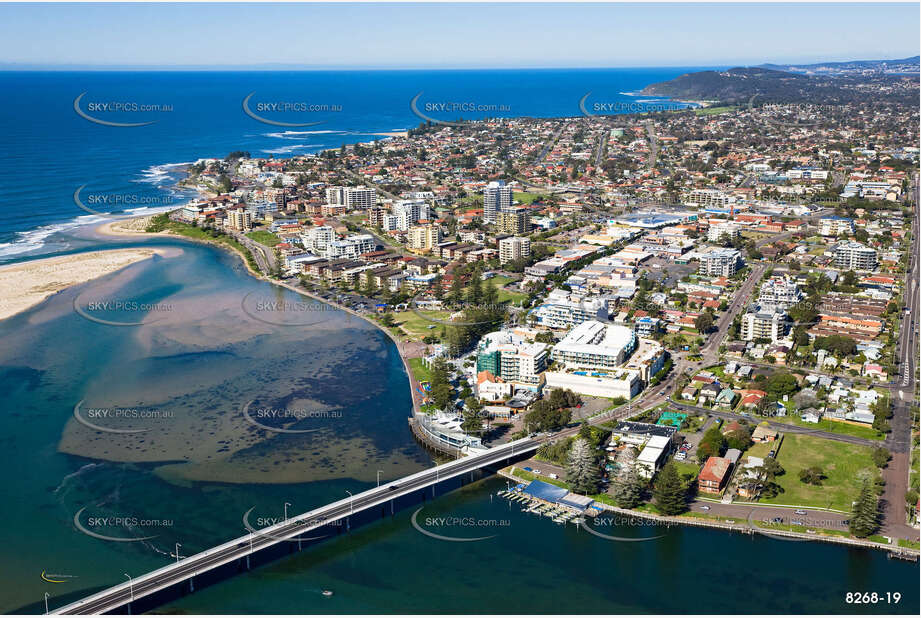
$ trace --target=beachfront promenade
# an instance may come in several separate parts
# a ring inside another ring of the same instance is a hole
[[[106,589],[70,604],[51,610],[52,614],[140,613],[194,591],[195,587],[211,584],[251,568],[257,554],[261,564],[299,550],[308,545],[348,531],[351,527],[392,515],[399,509],[431,499],[476,479],[474,473],[486,467],[496,465],[503,467],[531,455],[540,445],[539,441],[526,438],[492,448],[485,452],[446,463],[376,487],[299,515],[292,516],[280,523],[264,528]]]

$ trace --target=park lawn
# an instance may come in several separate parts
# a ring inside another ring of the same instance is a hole
[[[720,114],[735,110],[737,106],[720,106],[714,107],[695,108],[695,115],[700,116]]]
[[[394,324],[401,327],[407,333],[414,337],[422,338],[429,335],[438,334],[442,325],[441,323],[434,320],[447,320],[451,314],[449,311],[419,311],[419,313],[412,311],[405,311],[392,314],[394,320]],[[428,319],[422,316],[426,316],[433,319]]]
[[[514,305],[519,305],[521,301],[527,298],[526,294],[508,291],[503,288],[497,288],[499,304],[500,303],[508,302]]]
[[[263,230],[254,230],[246,234],[247,237],[258,243],[271,247],[273,247],[281,242],[281,239],[273,233]]]
[[[857,480],[858,471],[870,470],[875,477],[878,471],[872,459],[870,448],[825,439],[807,435],[786,434],[777,459],[786,472],[775,481],[785,490],[774,498],[762,498],[759,502],[769,504],[782,504],[828,508],[849,512],[860,491],[860,486]],[[826,477],[819,486],[805,484],[798,479],[800,471],[811,466],[819,466]]]
[[[746,450],[743,457],[748,456],[763,458],[767,457],[770,451],[777,447],[777,442],[764,442],[753,444],[750,448]]]
[[[408,362],[414,377],[417,381],[421,382],[430,380],[430,371],[423,363],[422,358],[409,358]]]
[[[700,467],[698,464],[688,461],[673,461],[679,476],[682,480],[688,474],[691,478],[692,483],[697,477],[700,471]]]
[[[539,193],[521,192],[514,192],[512,198],[520,203],[529,205],[538,200],[544,197],[546,197]]]
[[[804,421],[794,412],[790,412],[788,406],[788,415],[785,417],[770,419],[778,423],[782,423],[844,435],[848,435],[865,439],[885,441],[885,434],[879,432],[869,426],[857,425],[823,418],[817,423],[811,423]],[[785,405],[790,404],[792,407],[792,402],[781,402]]]

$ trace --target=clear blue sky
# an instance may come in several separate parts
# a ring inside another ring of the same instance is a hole
[[[36,4],[0,5],[0,64],[159,66],[188,65],[259,65],[279,63],[319,67],[597,67],[729,65],[867,59],[900,58],[918,54],[919,4],[741,4],[731,4],[233,4]]]

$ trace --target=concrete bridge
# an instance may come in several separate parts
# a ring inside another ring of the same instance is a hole
[[[256,531],[158,569],[51,611],[52,614],[92,614],[113,613],[124,614],[145,612],[201,588],[250,569],[255,564],[265,564],[328,538],[345,533],[353,527],[392,515],[398,510],[436,497],[482,477],[483,468],[496,465],[505,466],[531,455],[542,442],[526,438],[437,466],[289,518],[282,522]]]

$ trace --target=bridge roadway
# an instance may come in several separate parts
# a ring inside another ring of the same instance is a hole
[[[123,608],[133,601],[182,582],[227,563],[244,558],[267,547],[292,540],[301,534],[348,517],[358,511],[364,510],[472,471],[507,460],[536,449],[542,442],[525,438],[489,449],[486,453],[469,456],[419,472],[302,514],[186,558],[156,570],[54,610],[51,614],[100,614]]]

